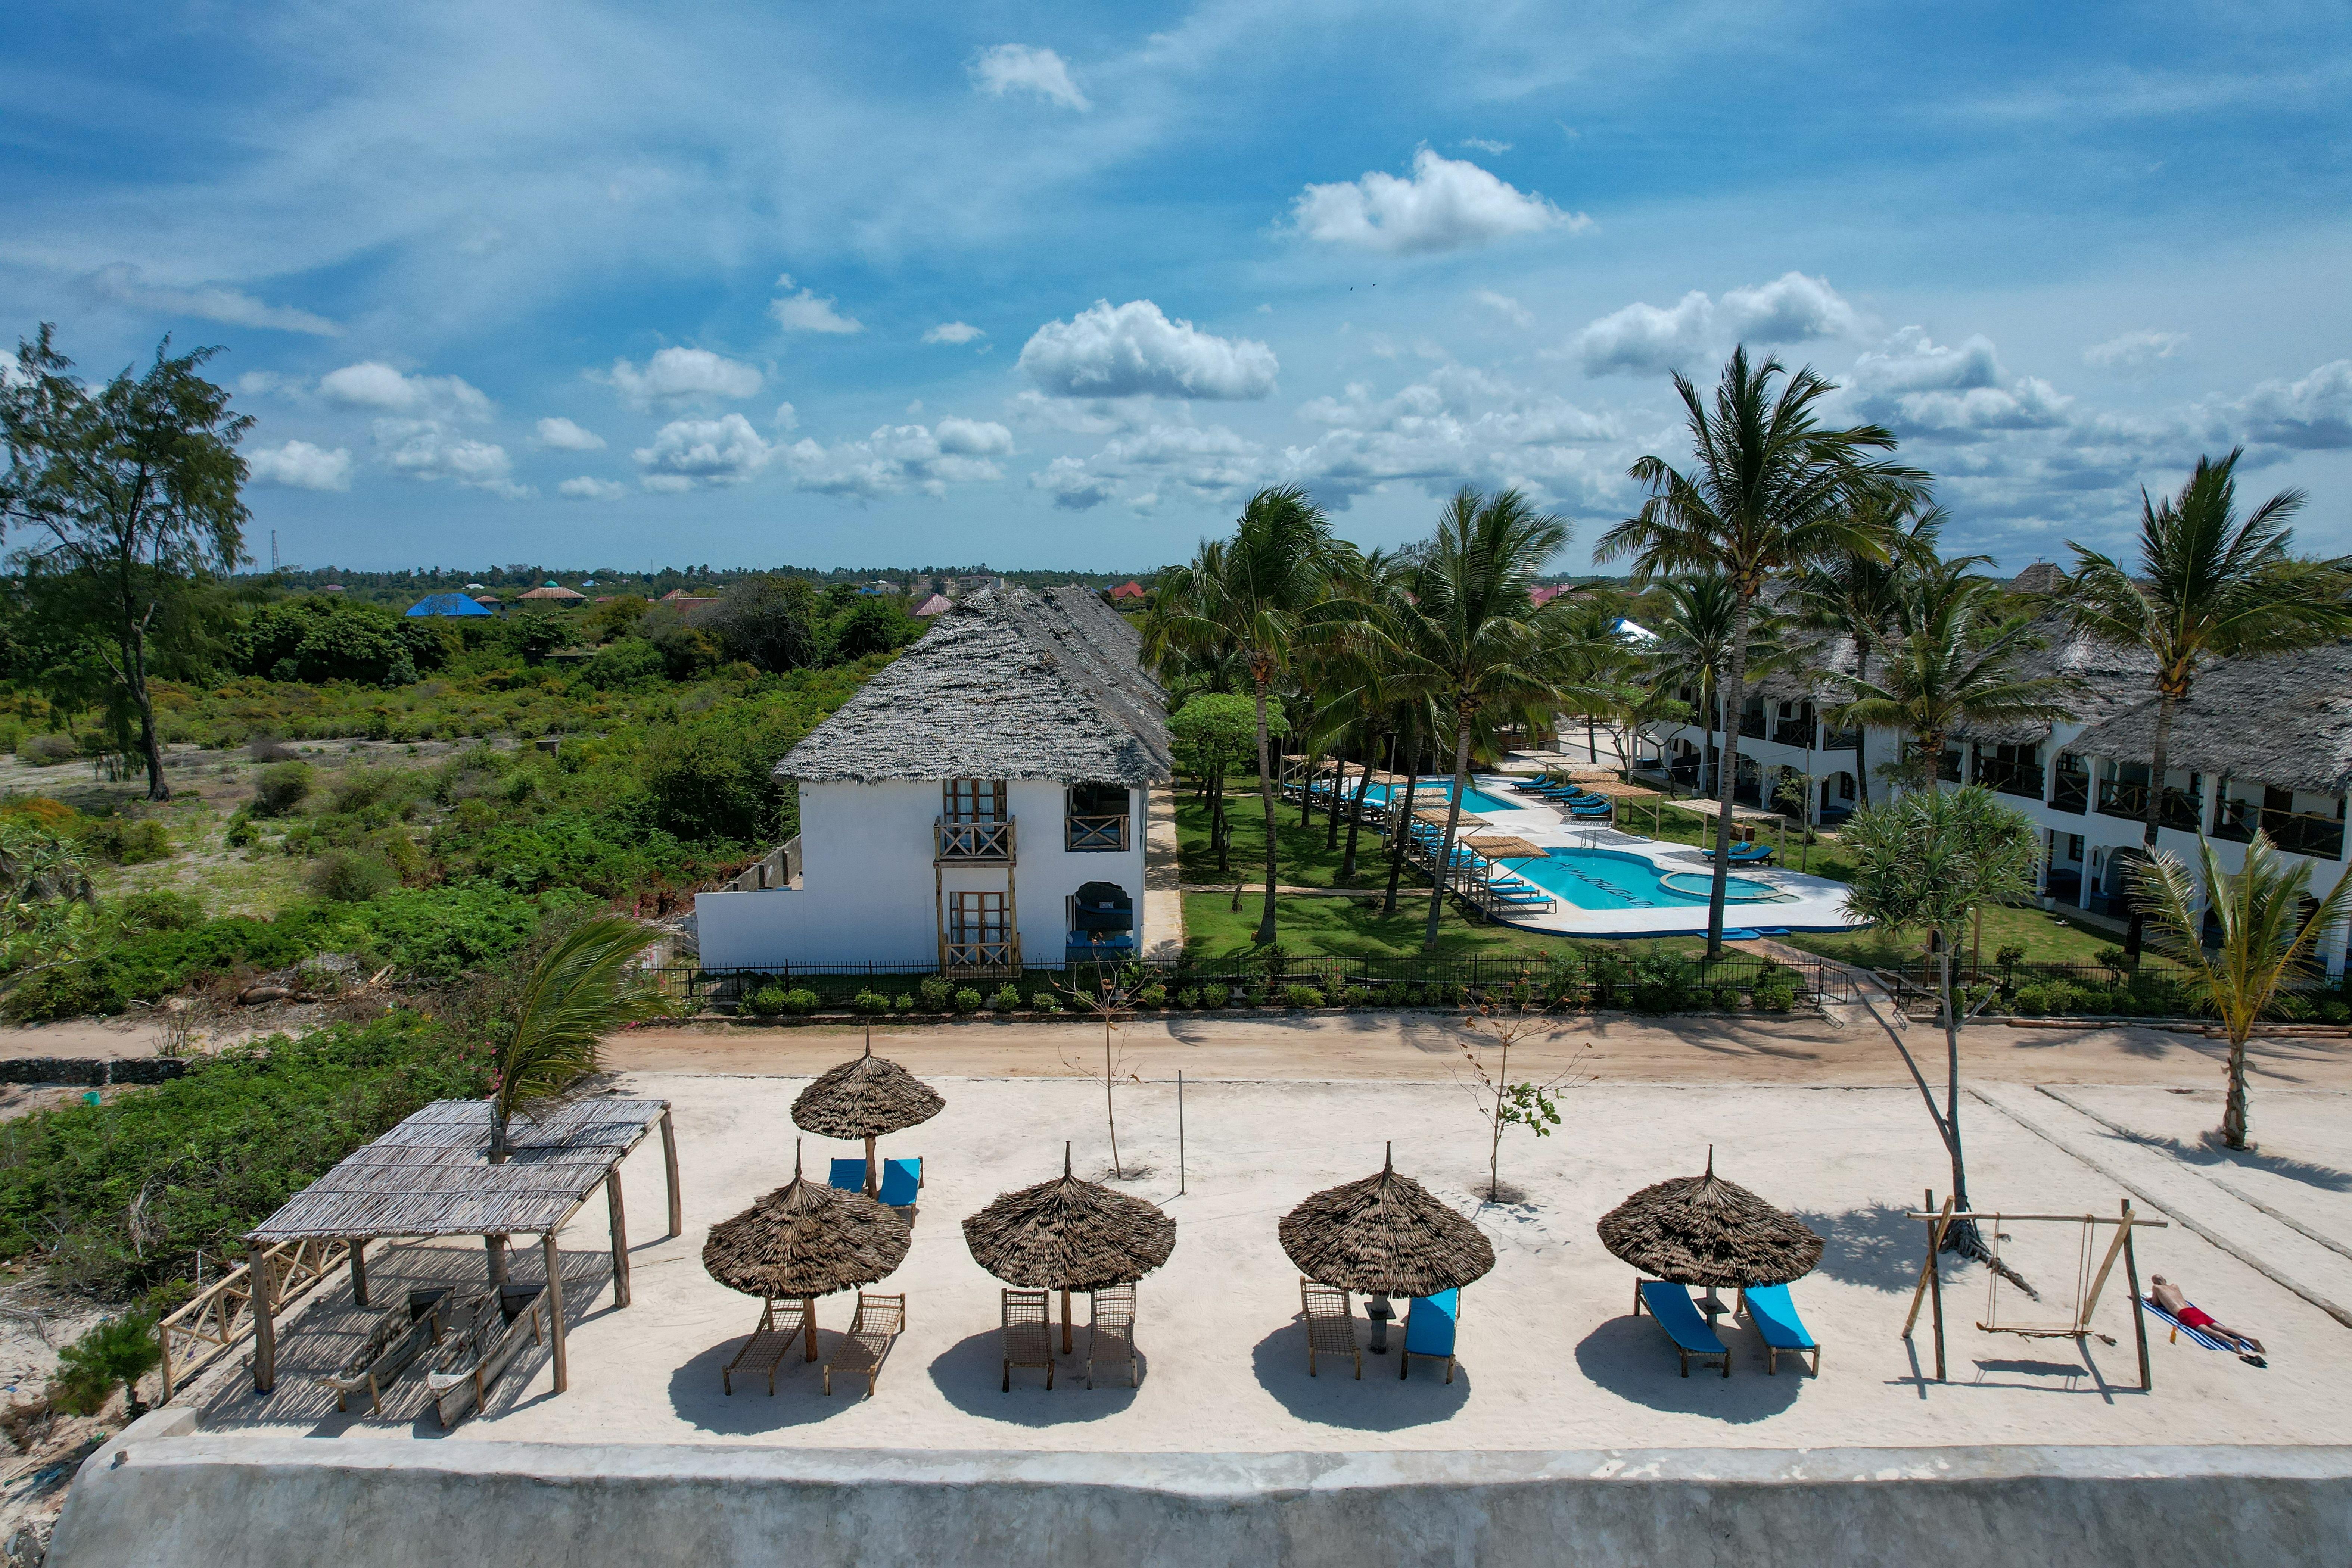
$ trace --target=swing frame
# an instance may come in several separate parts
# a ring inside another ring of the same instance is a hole
[[[2077,1224],[2084,1228],[2077,1307],[2070,1323],[2007,1326],[1980,1320],[1976,1326],[1982,1332],[2012,1333],[2027,1338],[2072,1338],[2079,1344],[2092,1333],[2091,1318],[2117,1258],[2122,1260],[2133,1301],[2133,1323],[2142,1391],[2152,1391],[2152,1373],[2144,1319],[2138,1310],[2139,1283],[2132,1236],[2137,1228],[2168,1228],[2168,1222],[2140,1218],[2128,1198],[2122,1200],[2117,1218],[2092,1214],[2017,1214],[1957,1210],[1950,1197],[1937,1208],[1930,1188],[1923,1209],[1905,1217],[1927,1223],[1927,1250],[1900,1338],[1911,1339],[1924,1301],[1931,1301],[1937,1382],[1948,1382],[1940,1250],[1949,1226],[1960,1220],[1980,1221],[1993,1227],[1997,1259],[1999,1226],[2011,1222]],[[2099,1226],[2114,1226],[2116,1231],[2095,1273],[2089,1270],[2090,1249]],[[1992,1271],[1986,1316],[1994,1318],[2000,1275]]]

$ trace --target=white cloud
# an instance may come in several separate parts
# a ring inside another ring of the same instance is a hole
[[[606,444],[604,439],[586,430],[567,417],[542,417],[536,424],[537,440],[541,446],[555,450],[583,451],[602,450]]]
[[[2010,378],[1990,340],[1977,334],[1957,345],[1937,345],[1921,327],[1902,328],[1880,348],[1858,356],[1847,383],[1855,412],[1907,435],[1935,434],[1952,441],[1971,440],[1990,432],[2053,429],[2070,423],[2072,399],[2058,393],[2048,382],[2033,377]]]
[[[932,429],[940,452],[961,455],[985,456],[1011,454],[1013,444],[1012,434],[1004,425],[992,422],[980,422],[950,416],[939,420]]]
[[[1042,391],[1053,396],[1080,398],[1156,396],[1192,399],[1255,399],[1272,392],[1279,365],[1270,347],[1257,340],[1223,338],[1196,329],[1188,320],[1168,319],[1155,303],[1145,298],[1113,307],[1102,299],[1067,322],[1056,320],[1041,327],[1024,346],[1018,364]]]
[[[646,489],[675,492],[700,486],[730,486],[744,483],[767,464],[774,451],[740,413],[731,413],[714,419],[677,419],[660,428],[648,447],[636,449],[632,455],[644,473],[641,482]]]
[[[1570,345],[1588,375],[1689,370],[1696,362],[1727,353],[1735,342],[1770,344],[1853,335],[1861,329],[1857,312],[1824,280],[1792,271],[1766,285],[1728,290],[1717,300],[1696,289],[1669,308],[1637,302],[1589,323]]]
[[[864,330],[861,322],[837,313],[833,298],[817,298],[811,287],[802,287],[772,300],[768,309],[782,329],[789,332],[808,332],[840,335],[854,334]],[[790,291],[797,287],[791,274],[780,275],[776,287]]]
[[[1511,151],[1514,143],[1481,138],[1467,138],[1456,142],[1457,146],[1499,155]]]
[[[963,321],[956,320],[937,325],[923,333],[921,340],[925,343],[956,345],[962,345],[986,336],[984,330]]]
[[[627,493],[625,486],[614,481],[583,476],[563,481],[557,487],[558,494],[568,499],[593,501],[608,501],[620,499]]]
[[[976,89],[1000,98],[1012,91],[1027,92],[1083,113],[1092,106],[1073,78],[1066,63],[1054,49],[1016,44],[1003,44],[982,49],[974,56],[968,68]]]
[[[1076,511],[1087,510],[1110,499],[1115,493],[1115,484],[1089,472],[1085,460],[1063,455],[1055,459],[1045,469],[1031,473],[1028,481],[1029,487],[1049,493],[1056,507]]]
[[[2292,383],[2276,379],[2260,383],[2235,408],[2233,423],[2246,441],[2306,450],[2352,447],[2352,360],[2338,360],[2319,367]]]
[[[458,377],[406,376],[390,365],[372,361],[343,367],[322,377],[318,389],[329,402],[341,406],[433,418],[488,419],[492,409],[488,398]]]
[[[185,287],[147,282],[138,266],[124,261],[101,267],[77,280],[80,291],[93,299],[167,314],[192,316],[229,324],[331,337],[342,334],[342,327],[329,319],[294,308],[270,305],[235,289],[215,284]]]
[[[348,491],[352,463],[348,448],[328,450],[299,440],[289,440],[278,447],[256,449],[246,453],[250,476],[256,481],[297,488],[327,491]]]
[[[1342,506],[1354,496],[1398,482],[1440,496],[1466,482],[1485,486],[1518,486],[1549,504],[1566,500],[1587,511],[1622,503],[1628,434],[1615,417],[1588,411],[1549,392],[1526,389],[1493,373],[1465,366],[1444,365],[1383,400],[1366,383],[1350,384],[1340,396],[1315,399],[1299,409],[1300,418],[1328,428],[1312,444],[1285,449],[1279,476],[1307,483]]]
[[[2127,371],[2146,368],[2157,361],[2173,358],[2190,340],[2187,333],[2144,329],[2129,331],[2083,350],[2084,362],[2095,367]]]
[[[796,410],[793,404],[788,401],[778,403],[771,420],[772,426],[780,431],[788,432],[797,429],[799,423]]]
[[[624,404],[644,413],[660,405],[713,402],[751,397],[760,390],[765,378],[758,368],[702,349],[670,347],[656,351],[641,370],[625,360],[616,360],[609,373],[590,372],[593,378],[612,384]]]
[[[934,497],[943,497],[948,484],[994,481],[1003,476],[992,456],[1011,452],[1012,434],[1002,424],[951,417],[940,421],[936,429],[912,424],[879,427],[865,441],[836,443],[829,447],[806,438],[781,453],[797,488],[867,499],[917,489]]]
[[[485,490],[509,499],[525,499],[535,492],[512,481],[510,458],[502,445],[455,435],[444,424],[431,420],[386,419],[374,422],[374,436],[377,443],[389,448],[387,462],[397,471],[420,481],[451,480],[463,486]]]
[[[1353,183],[1307,185],[1293,202],[1293,223],[1305,237],[1395,254],[1422,254],[1455,249],[1561,227],[1575,231],[1591,225],[1585,214],[1566,213],[1538,195],[1524,193],[1473,163],[1447,159],[1425,146],[1416,152],[1409,180],[1374,170]]]
[[[1533,325],[1534,316],[1517,299],[1490,289],[1482,288],[1475,291],[1472,297],[1475,302],[1493,310],[1514,326],[1523,329]]]

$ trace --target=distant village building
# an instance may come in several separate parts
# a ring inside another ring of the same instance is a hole
[[[657,602],[669,605],[683,612],[719,601],[719,596],[698,596],[690,594],[681,588],[664,594]]]
[[[477,601],[459,592],[444,592],[426,596],[404,612],[405,616],[411,618],[436,617],[475,617],[487,616],[493,613]]]
[[[521,601],[560,604],[583,601],[586,596],[577,591],[550,583],[523,592],[520,597]]]
[[[1144,852],[1150,791],[1173,777],[1161,692],[1141,665],[1136,632],[1085,588],[1000,588],[979,593],[939,617],[932,629],[782,759],[774,776],[798,783],[802,831],[773,856],[756,890],[698,894],[696,903],[699,957],[707,969],[910,963],[976,974],[1139,953],[1178,934],[1145,928]]]
[[[1110,598],[1115,602],[1143,602],[1147,597],[1147,591],[1138,582],[1131,580],[1110,590]]]
[[[320,591],[323,593],[340,594],[347,592],[344,585],[338,583],[330,583],[322,587]]]
[[[930,595],[913,610],[912,614],[918,618],[929,619],[953,608],[952,601],[942,595],[935,592]]]

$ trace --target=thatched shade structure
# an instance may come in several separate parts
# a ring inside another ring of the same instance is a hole
[[[806,1181],[796,1147],[794,1177],[790,1183],[761,1198],[742,1213],[712,1228],[701,1254],[707,1270],[724,1286],[764,1299],[798,1298],[803,1302],[808,1359],[815,1358],[814,1299],[877,1281],[895,1271],[909,1250],[910,1230],[906,1218],[866,1196]]]
[[[1280,1220],[1277,1232],[1284,1250],[1307,1279],[1379,1296],[1428,1297],[1472,1282],[1493,1270],[1496,1256],[1490,1240],[1477,1228],[1408,1176],[1395,1173],[1390,1157],[1380,1174],[1316,1193]]]
[[[1067,1143],[1063,1177],[1004,1194],[961,1223],[969,1250],[985,1270],[1013,1285],[1061,1291],[1065,1352],[1070,1351],[1070,1292],[1132,1283],[1166,1262],[1176,1240],[1176,1222],[1150,1201],[1076,1177],[1072,1172]]]
[[[922,1124],[940,1113],[945,1103],[940,1094],[897,1062],[872,1055],[869,1028],[864,1054],[826,1071],[802,1092],[792,1106],[792,1120],[801,1130],[828,1138],[864,1142],[866,1160],[866,1193],[870,1197],[877,1192],[876,1138]]]
[[[1639,1190],[1598,1222],[1598,1233],[1608,1251],[1653,1278],[1712,1289],[1788,1283],[1813,1270],[1822,1253],[1823,1239],[1801,1222],[1743,1187],[1715,1176],[1710,1149],[1706,1171],[1699,1176],[1670,1179]]]

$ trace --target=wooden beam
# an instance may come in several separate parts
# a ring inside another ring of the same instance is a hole
[[[560,1394],[568,1390],[568,1361],[565,1333],[564,1312],[556,1233],[551,1231],[541,1239],[546,1275],[545,1294],[551,1322],[553,1391]]]
[[[365,1238],[350,1238],[347,1244],[354,1304],[362,1308],[370,1306],[364,1256]]]
[[[509,1271],[507,1255],[507,1238],[503,1235],[487,1235],[484,1239],[488,1260],[488,1274],[493,1286],[502,1288],[509,1283]]]
[[[659,1118],[667,1191],[668,1236],[675,1238],[682,1234],[682,1206],[676,1139],[670,1109],[666,1105]]]
[[[268,1288],[268,1249],[265,1244],[257,1241],[248,1243],[248,1308],[254,1322],[256,1347],[253,1364],[256,1393],[268,1396],[274,1390],[276,1345],[273,1309]]]
[[[2144,1392],[2152,1392],[2152,1370],[2148,1353],[2146,1320],[2140,1303],[2140,1291],[2131,1235],[2134,1226],[2126,1224],[2119,1232],[2122,1239],[2127,1286],[2132,1298],[2131,1309],[2142,1388]],[[2129,1199],[2123,1200],[2123,1212],[2127,1216],[2132,1212]]]
[[[873,1134],[865,1136],[865,1194],[873,1198],[877,1193],[877,1138]],[[868,1033],[868,1044],[870,1052],[870,1028]]]
[[[629,1262],[620,1167],[617,1162],[607,1174],[606,1182],[614,1275],[614,1302],[616,1307],[627,1307],[631,1300]]]
[[[814,1297],[803,1297],[803,1301],[805,1348],[804,1360],[814,1363],[818,1357],[814,1305]]]

